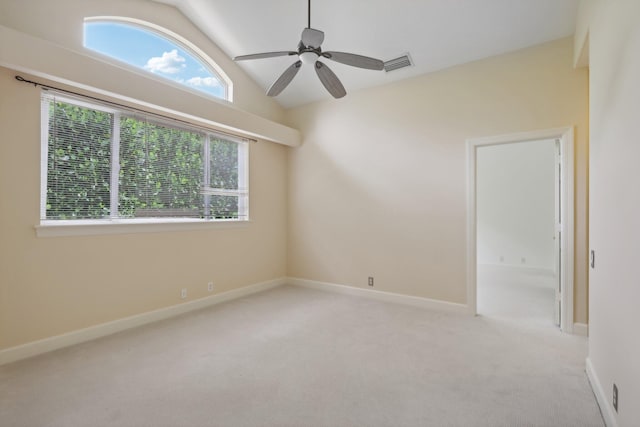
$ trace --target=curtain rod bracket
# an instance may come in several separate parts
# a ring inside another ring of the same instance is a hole
[[[36,87],[40,85],[40,86],[44,86],[39,83],[25,79],[21,76],[17,75],[16,74],[15,79],[21,82],[33,84],[35,88]]]

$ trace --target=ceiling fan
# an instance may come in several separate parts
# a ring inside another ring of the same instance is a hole
[[[332,51],[322,52],[321,45],[324,39],[324,32],[311,27],[311,0],[308,0],[308,26],[303,30],[297,51],[281,51],[244,55],[235,57],[234,61],[248,60],[297,55],[299,59],[285,70],[283,74],[271,85],[267,92],[268,96],[277,96],[287,87],[304,64],[313,64],[317,75],[324,86],[334,98],[340,98],[346,95],[346,90],[336,75],[327,65],[319,60],[325,58],[344,64],[365,69],[380,70],[384,69],[384,63],[380,60],[356,54]]]

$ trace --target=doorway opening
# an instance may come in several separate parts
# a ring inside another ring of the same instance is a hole
[[[573,325],[573,128],[539,131],[467,140],[468,177],[467,290],[468,307],[472,314],[486,314],[496,310],[508,316],[529,316],[554,322],[565,332],[572,333]],[[543,181],[540,188],[529,186],[532,181]]]

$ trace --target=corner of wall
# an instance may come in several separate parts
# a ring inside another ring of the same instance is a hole
[[[576,29],[574,35],[574,51],[573,64],[575,68],[587,67],[589,63],[589,29],[593,5],[593,2],[582,0],[579,7],[576,24]]]

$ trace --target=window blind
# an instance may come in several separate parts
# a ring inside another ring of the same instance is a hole
[[[247,142],[242,139],[155,115],[115,107],[106,103],[88,102],[82,99],[59,95],[48,90],[42,94],[43,113],[47,117],[43,137],[43,169],[46,162],[46,187],[43,192],[42,220],[88,220],[156,218],[248,219]]]

